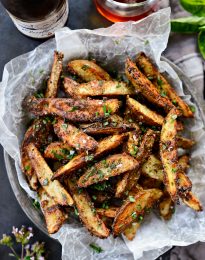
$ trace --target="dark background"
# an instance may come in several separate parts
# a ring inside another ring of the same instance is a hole
[[[10,233],[14,224],[17,227],[21,227],[21,225],[30,226],[34,227],[35,239],[33,240],[46,241],[46,247],[49,252],[49,260],[56,260],[61,259],[61,247],[59,243],[51,239],[35,227],[31,221],[29,220],[20,207],[14,195],[8,180],[4,164],[3,151],[1,146],[0,149],[0,192],[1,196],[0,203],[0,239],[4,233]],[[2,76],[4,65],[13,58],[27,52],[32,50],[37,46],[43,42],[43,40],[37,40],[29,38],[21,34],[15,27],[0,2],[0,75]],[[76,29],[87,28],[92,29],[109,26],[111,23],[98,14],[92,1],[93,0],[70,0],[70,11],[69,18],[66,25],[72,29]],[[13,259],[8,256],[9,250],[5,247],[0,247],[0,260]],[[169,260],[169,254],[163,255],[163,260]],[[1,76],[0,77],[1,82]]]

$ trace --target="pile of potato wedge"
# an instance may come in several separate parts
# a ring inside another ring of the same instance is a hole
[[[125,62],[125,77],[121,78],[108,73],[93,60],[72,60],[63,69],[63,54],[55,51],[52,69],[46,87],[45,91],[36,93],[32,96],[27,97],[24,104],[28,112],[35,116],[25,134],[21,149],[22,170],[31,188],[37,191],[49,234],[57,232],[70,215],[75,214],[90,233],[100,238],[106,238],[112,233],[114,237],[123,234],[130,240],[134,238],[144,219],[152,209],[160,214],[162,220],[169,220],[174,212],[175,207],[180,201],[196,211],[202,211],[202,207],[198,199],[192,192],[192,184],[187,174],[189,166],[189,152],[195,142],[182,136],[184,118],[190,118],[194,116],[193,110],[180,98],[167,80],[144,53],[139,53],[134,61],[128,58]],[[184,149],[184,155],[178,156],[178,149]]]

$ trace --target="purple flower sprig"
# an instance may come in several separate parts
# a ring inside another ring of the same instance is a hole
[[[14,257],[19,260],[45,260],[45,246],[44,242],[36,242],[33,244],[29,244],[30,240],[33,236],[33,229],[30,227],[26,228],[25,226],[23,226],[19,229],[15,227],[14,226],[12,232],[13,236],[8,235],[4,234],[3,235],[2,239],[0,241],[0,245],[8,246],[12,252],[8,255]],[[21,244],[21,252],[20,257],[14,249],[14,241]]]

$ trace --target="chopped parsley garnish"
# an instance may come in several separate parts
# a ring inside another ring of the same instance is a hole
[[[106,200],[104,203],[103,201],[102,208],[104,209],[108,209],[109,208],[109,204]]]
[[[141,210],[142,208],[140,204],[139,203],[136,207],[137,210]]]
[[[129,196],[129,201],[131,202],[135,202],[135,198],[133,196]]]
[[[106,120],[103,124],[103,126],[105,126],[109,125],[109,122],[107,121]]]
[[[157,81],[157,85],[160,87],[162,87],[163,83],[163,82],[159,76],[158,75]]]
[[[74,207],[74,212],[77,217],[79,215],[78,211],[76,207]]]
[[[154,77],[153,76],[149,76],[147,77],[150,81],[154,79]]]
[[[85,161],[87,162],[88,161],[92,161],[94,159],[94,155],[92,154],[85,156]]]
[[[134,211],[131,215],[133,219],[136,219],[137,217],[136,211],[135,213]]]
[[[92,242],[89,246],[97,253],[99,253],[103,252],[103,249],[99,246],[93,243]]]
[[[78,106],[74,106],[70,109],[72,110],[69,110],[69,112],[73,112],[79,109],[79,107]]]
[[[48,184],[48,178],[47,178],[43,180],[42,185],[43,186],[47,186]]]
[[[104,190],[110,186],[110,184],[105,182],[101,182],[103,183],[97,183],[92,185],[93,188],[99,191],[103,191]]]
[[[94,195],[92,196],[93,200],[96,200],[98,198]]]
[[[172,100],[172,102],[175,106],[176,105],[178,104],[176,100]]]
[[[103,111],[105,116],[110,116],[111,110],[109,109],[107,109],[106,105],[103,105]]]
[[[144,220],[143,216],[139,216],[138,218],[138,222],[142,222],[143,218]]]
[[[172,122],[175,122],[173,121],[177,119],[177,115],[172,115],[171,118],[172,118]]]
[[[32,204],[36,209],[40,209],[40,204],[36,199],[32,201],[34,202]]]
[[[177,169],[176,168],[172,168],[172,172],[176,173],[177,171]]]
[[[89,66],[85,64],[85,66],[84,64],[81,68],[85,71],[89,68],[91,68]]]
[[[121,87],[121,83],[120,85],[119,81],[116,87],[116,88],[120,88]]]
[[[136,145],[133,144],[132,148],[134,149],[129,153],[133,156],[135,156],[137,153],[139,149]]]
[[[98,111],[95,113],[97,117],[98,115],[99,117],[99,112]]]
[[[149,44],[149,40],[145,40],[144,43],[144,45],[148,45]]]
[[[26,165],[24,169],[27,171],[29,171],[31,167],[29,166],[31,165],[27,165],[27,167]]]
[[[62,124],[61,127],[65,130],[67,130],[68,126],[68,124],[64,124],[66,123]]]
[[[52,150],[51,152],[54,156],[56,159],[61,160],[65,158],[61,155],[57,153],[55,152],[57,151]]]
[[[160,94],[162,97],[167,97],[167,95],[166,91],[162,90],[161,89]]]
[[[192,112],[195,113],[196,112],[196,108],[192,105],[189,106],[189,107]]]

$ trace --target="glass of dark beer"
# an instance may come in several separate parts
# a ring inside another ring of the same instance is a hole
[[[136,21],[141,19],[158,10],[159,6],[159,0],[94,0],[96,7],[100,14],[104,16],[104,17],[113,22],[120,22],[132,20]]]
[[[0,0],[6,9],[17,28],[24,34],[31,37],[36,38],[47,38],[53,35],[56,29],[63,27],[67,20],[68,16],[68,0]]]

